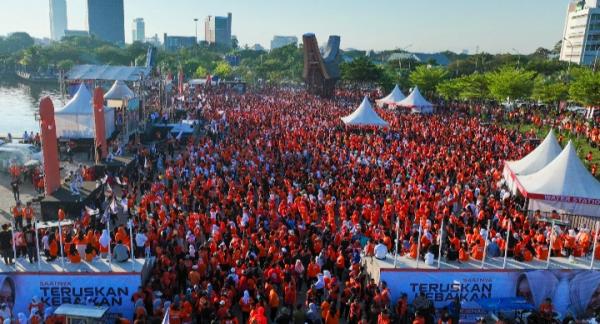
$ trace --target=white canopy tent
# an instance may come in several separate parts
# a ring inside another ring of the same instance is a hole
[[[557,140],[552,129],[551,129],[544,140],[540,144],[540,145],[520,160],[514,161],[506,161],[504,165],[503,176],[509,189],[515,194],[517,189],[515,185],[515,180],[516,176],[522,176],[534,173],[544,168],[561,153],[562,149]]]
[[[90,92],[82,82],[73,98],[61,109],[55,112],[55,119],[57,134],[58,137],[75,139],[88,138],[95,138],[95,124],[93,112],[93,107],[92,96]],[[110,108],[104,108],[105,122],[105,129],[107,137],[111,136],[115,129],[114,120],[114,109]]]
[[[600,217],[600,183],[585,167],[577,155],[573,143],[569,142],[559,155],[545,167],[537,172],[522,176],[517,176],[516,181],[519,190],[529,201],[528,210],[539,210],[543,212],[548,212],[555,210],[560,213],[589,216]]]
[[[408,97],[396,104],[396,106],[400,107],[411,108],[412,112],[419,113],[433,113],[433,105],[429,102],[421,95],[419,90],[417,86],[415,87],[409,95]]]
[[[381,99],[377,100],[376,101],[379,106],[383,106],[385,104],[392,106],[396,105],[406,98],[406,97],[401,91],[398,85],[395,85],[395,86],[391,93],[387,96]]]
[[[388,123],[379,116],[374,110],[366,95],[358,108],[354,112],[347,116],[341,118],[343,122],[347,125],[358,126],[372,126],[387,127]]]
[[[108,102],[113,101],[117,101],[121,102],[121,101],[130,99],[135,97],[135,93],[126,85],[124,81],[120,80],[116,80],[113,84],[109,91],[104,95],[104,99]],[[110,104],[108,105],[113,107]]]

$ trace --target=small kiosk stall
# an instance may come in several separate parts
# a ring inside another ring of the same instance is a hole
[[[119,117],[117,119],[120,123],[121,131],[125,138],[127,138],[136,131],[140,122],[138,109],[139,111],[140,102],[139,97],[121,80],[117,80],[105,95],[104,98],[107,106],[115,109]]]
[[[109,307],[103,306],[98,306],[71,304],[63,304],[56,309],[54,315],[65,316],[65,324],[99,324],[110,323],[109,314]]]

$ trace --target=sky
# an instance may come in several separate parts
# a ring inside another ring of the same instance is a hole
[[[447,50],[473,53],[485,51],[491,53],[529,53],[540,47],[552,48],[562,37],[568,0],[353,0],[124,0],[126,42],[131,42],[133,18],[141,17],[146,21],[146,37],[156,34],[162,39],[163,32],[171,35],[194,36],[195,32],[194,18],[199,18],[198,27],[199,39],[204,39],[203,20],[208,15],[224,16],[231,11],[233,15],[232,31],[241,44],[253,45],[258,43],[268,48],[273,35],[293,35],[298,37],[307,32],[315,33],[320,42],[325,43],[329,35],[341,35],[341,48],[372,49],[376,50],[406,48],[411,51],[433,52]],[[49,0],[0,0],[0,35],[18,31],[25,31],[36,37],[50,37]],[[67,0],[68,29],[86,30],[86,0]]]

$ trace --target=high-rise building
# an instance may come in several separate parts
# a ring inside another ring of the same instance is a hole
[[[133,22],[132,38],[132,42],[144,42],[146,38],[145,35],[145,23],[143,18],[135,18]]]
[[[165,32],[163,38],[163,43],[165,50],[171,52],[179,50],[179,49],[193,47],[196,43],[196,36],[168,36]]]
[[[87,0],[88,18],[88,27],[89,33],[103,40],[119,44],[124,44],[125,39],[124,35],[124,11],[123,0]]]
[[[212,16],[208,16],[205,20],[205,41],[209,44],[213,45],[213,44],[230,48],[232,45],[232,14],[228,13],[227,17]]]
[[[599,0],[573,1],[568,5],[566,21],[564,29],[560,56],[560,60],[572,62],[577,64],[592,65],[597,61],[600,49],[600,15]]]
[[[57,41],[61,39],[65,35],[65,31],[67,28],[67,9],[66,0],[50,0],[50,19],[51,39]]]
[[[295,36],[276,36],[278,35],[274,36],[271,42],[271,50],[289,45],[293,44],[296,45],[299,39]]]

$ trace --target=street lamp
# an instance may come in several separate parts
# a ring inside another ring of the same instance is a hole
[[[568,67],[568,71],[570,71],[571,64],[573,55],[573,46],[572,42],[565,37],[563,37],[563,40],[568,42],[570,46],[571,49],[569,58]]]
[[[520,58],[521,54],[514,48],[511,49],[517,54],[518,58],[517,67],[520,67]]]
[[[194,18],[195,26],[195,33],[196,45],[198,42],[198,18]]]

